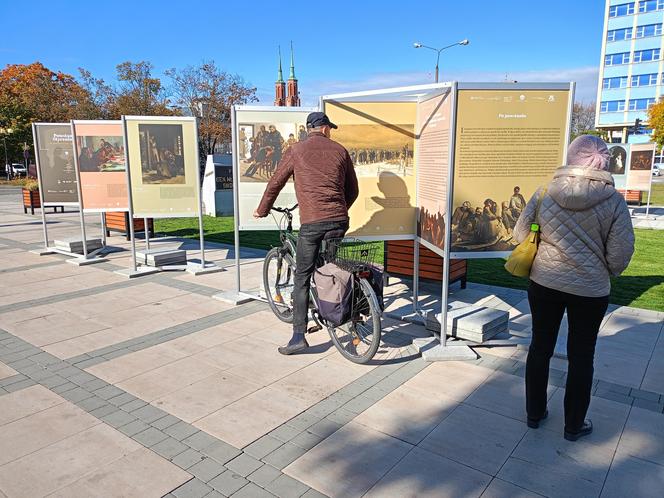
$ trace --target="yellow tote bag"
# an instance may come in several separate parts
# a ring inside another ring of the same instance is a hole
[[[532,265],[536,256],[540,240],[540,235],[539,214],[542,200],[547,190],[546,186],[540,194],[537,205],[535,215],[535,222],[531,224],[531,231],[526,239],[515,248],[505,263],[505,269],[514,276],[521,277],[529,277]]]

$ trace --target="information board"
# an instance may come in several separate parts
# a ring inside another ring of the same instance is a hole
[[[39,179],[43,202],[45,206],[52,205],[78,205],[78,196],[72,136],[70,124],[35,123],[33,127],[34,140],[36,152]]]

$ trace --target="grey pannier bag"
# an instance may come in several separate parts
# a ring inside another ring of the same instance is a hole
[[[327,263],[315,271],[314,278],[314,283],[316,288],[318,300],[318,308],[321,318],[331,325],[336,327],[345,323],[350,319],[352,311],[353,278],[352,274],[333,263]]]

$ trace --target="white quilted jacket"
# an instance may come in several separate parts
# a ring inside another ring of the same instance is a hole
[[[538,221],[541,229],[541,241],[530,275],[531,280],[545,287],[581,296],[601,297],[610,294],[610,276],[616,276],[622,273],[630,262],[634,249],[634,232],[627,206],[622,196],[615,190],[612,175],[608,172],[570,166],[558,168],[543,197]],[[514,237],[519,243],[526,238],[535,219],[536,206],[543,189],[539,188],[529,201],[514,229]]]

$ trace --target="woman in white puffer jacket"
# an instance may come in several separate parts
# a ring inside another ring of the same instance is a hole
[[[608,172],[609,152],[605,142],[594,136],[587,135],[576,138],[568,147],[567,166],[559,167],[546,189],[540,188],[529,201],[514,229],[514,237],[519,243],[527,237],[532,223],[540,224],[541,242],[531,271],[528,295],[532,316],[532,339],[528,355],[526,371],[526,405],[529,427],[536,428],[547,415],[547,389],[550,359],[553,354],[560,324],[566,311],[568,319],[568,372],[565,396],[565,438],[573,441],[592,432],[592,422],[585,419],[590,400],[596,339],[609,302],[610,276],[620,275],[628,265],[634,250],[634,233],[628,209],[622,195],[615,190],[612,175]],[[536,206],[542,196],[539,218],[535,220]]]

